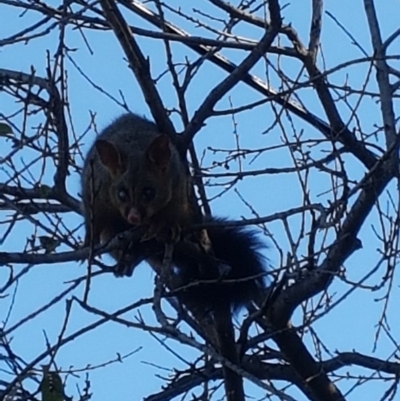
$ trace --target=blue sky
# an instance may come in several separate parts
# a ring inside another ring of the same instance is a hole
[[[55,361],[63,370],[78,369],[77,376],[68,376],[67,395],[76,394],[76,385],[84,385],[85,367],[101,365],[122,355],[138,350],[122,363],[117,362],[102,368],[89,369],[94,400],[123,399],[139,399],[159,391],[164,382],[157,375],[168,376],[168,372],[159,367],[187,369],[185,362],[170,353],[162,344],[172,347],[180,357],[190,361],[197,352],[172,340],[153,336],[145,332],[109,323],[80,337],[59,350]],[[71,113],[70,132],[80,136],[90,124],[90,113],[94,113],[98,132],[123,111],[122,107],[103,93],[108,93],[121,101],[121,94],[132,111],[150,118],[150,113],[133,75],[127,65],[119,45],[110,32],[67,30],[66,43],[70,51],[65,63],[68,74],[68,99]],[[376,292],[361,289],[354,292],[328,314],[316,321],[313,327],[330,351],[353,351],[385,359],[396,349],[389,337],[382,334],[375,349],[376,324],[383,310],[383,302],[378,300],[386,292],[384,288]],[[243,148],[251,149],[279,145],[291,136],[291,120],[283,118],[283,129],[277,125],[265,133],[275,120],[269,103],[260,107],[235,115],[235,121],[229,116],[212,117],[194,140],[200,156],[205,152],[204,166],[223,160],[225,154],[206,149],[233,149],[236,142],[234,123]],[[53,265],[33,266],[1,300],[1,317],[8,329],[69,286],[71,281],[85,274],[86,266],[77,262]],[[32,12],[21,15],[21,11],[4,4],[0,6],[3,22],[0,26],[0,67],[29,73],[33,66],[38,76],[45,76],[47,55],[52,59],[57,49],[59,31],[56,26],[49,34],[25,43],[3,45],[2,40],[38,20],[38,15]],[[294,173],[245,178],[235,188],[261,216],[287,210],[302,204],[299,181]],[[93,279],[89,299],[90,304],[100,309],[112,312],[144,297],[152,297],[154,276],[146,265],[141,265],[132,278],[117,279],[110,275],[102,275]],[[56,343],[65,320],[65,299],[49,310],[12,332],[12,348],[28,363],[47,348],[44,332],[52,345]],[[322,52],[319,63],[321,69],[331,69],[347,61],[364,57],[363,53],[326,12],[323,19]],[[344,26],[370,57],[371,41],[362,2],[357,0],[346,1],[325,1],[325,10]],[[352,281],[360,280],[378,260],[377,249],[380,245],[372,230],[380,225],[374,212],[363,227],[361,238],[364,247],[346,263],[347,278]],[[206,61],[187,92],[188,109],[191,117],[212,88],[227,75]],[[216,199],[211,203],[213,214],[237,218],[254,216],[233,189]],[[306,44],[310,20],[310,2],[292,1],[283,10],[284,23],[291,23]],[[348,99],[349,104],[358,104],[357,114],[364,132],[369,132],[382,123],[379,106],[374,99],[353,96]],[[369,63],[363,62],[337,71],[329,77],[330,83],[362,89],[368,75]],[[270,167],[290,166],[292,162],[288,152],[279,148],[253,160],[249,157],[243,162],[246,169],[254,170]],[[166,69],[163,44],[153,39],[137,38],[151,64],[153,77],[159,77]],[[216,110],[224,110],[260,100],[261,96],[240,83],[216,105]],[[378,15],[384,40],[398,28],[399,2],[377,2]],[[1,247],[7,251],[22,251],[27,236],[45,234],[28,223],[20,223]],[[313,173],[309,176],[312,202],[326,203],[330,197],[324,194],[331,184],[328,174]],[[97,319],[73,303],[65,336]],[[396,282],[387,309],[389,332],[397,340],[400,332],[396,311],[399,300],[398,282]],[[382,382],[372,380],[359,390],[350,394],[348,400],[377,399],[382,393]],[[157,87],[167,107],[177,107],[177,101],[168,75],[157,80]],[[287,235],[281,221],[266,225],[285,255],[290,251]],[[306,89],[298,92],[302,102],[317,115],[326,120],[314,91]],[[277,88],[280,83],[272,68],[260,62],[252,72]],[[9,96],[0,91],[0,114],[9,115],[22,107]],[[196,36],[214,37],[202,28],[194,29],[189,22],[167,12],[168,18]],[[176,61],[193,60],[196,54],[180,44],[172,44]],[[304,130],[304,138],[321,138],[312,127],[293,116],[293,124],[298,132]],[[362,166],[350,156],[344,159],[353,179],[360,179],[364,172]],[[236,34],[257,40],[263,33],[243,23],[235,30]],[[281,59],[281,67],[293,78],[301,71],[299,62]],[[348,285],[336,280],[330,291],[334,302],[350,289]],[[273,266],[279,266],[282,261],[272,239],[266,238],[269,247],[268,256]],[[73,212],[63,215],[63,222],[71,229],[82,223],[82,218]],[[74,172],[68,179],[68,191],[79,198],[79,176]],[[356,121],[344,101],[339,108],[344,118],[354,129]],[[80,151],[85,155],[95,136],[92,129],[81,141]],[[204,13],[225,16],[205,1],[195,3]],[[14,161],[19,167],[36,156],[32,152],[20,152]],[[156,324],[150,305],[139,310],[148,325]],[[30,118],[26,129],[29,135],[43,120],[42,114]],[[47,164],[42,182],[51,185],[54,171],[52,164]],[[243,52],[231,50],[223,53],[237,63],[243,58]],[[384,271],[382,266],[365,284],[378,284]],[[139,18],[129,15],[129,22],[145,29],[152,28]],[[168,2],[172,6],[182,6],[183,11],[192,9],[193,4],[176,0]],[[300,231],[300,218],[294,217],[289,220],[294,235]],[[370,376],[375,372],[359,369],[344,369],[356,375]],[[0,137],[0,154],[6,154],[11,144]],[[373,71],[366,86],[368,90],[376,90],[375,75]],[[66,297],[82,298],[84,287],[80,286]],[[399,40],[391,45],[389,55],[399,55]],[[207,188],[211,198],[220,193],[222,186]],[[176,113],[172,118],[178,132],[184,129]],[[260,389],[248,386],[249,395],[260,398]],[[81,75],[77,66],[103,91],[96,89]],[[32,175],[40,173],[42,167],[40,163],[31,168]],[[7,171],[0,168],[0,183],[7,180]],[[294,316],[294,323],[298,324],[303,313],[299,309]],[[343,392],[353,384],[340,381],[339,386]],[[388,189],[398,202],[397,188],[393,185]],[[0,284],[6,280],[8,272],[0,270]],[[238,171],[239,164],[232,161],[229,171]],[[135,311],[124,316],[133,320],[140,315]],[[323,147],[310,150],[317,155],[323,155]],[[311,336],[306,332],[305,340],[312,350]],[[291,394],[301,400],[305,398],[294,389]],[[13,121],[18,128],[23,122],[17,117]],[[323,359],[333,356],[322,350]],[[376,145],[383,146],[382,138],[377,138]],[[270,56],[271,64],[276,64],[276,56]],[[81,167],[83,160],[77,156],[76,161]],[[10,214],[0,211],[0,219]],[[19,271],[25,266],[15,266],[15,272]],[[78,232],[81,239],[84,233],[81,227]],[[302,248],[305,252],[306,240],[302,240]],[[0,374],[0,379],[10,379],[4,374]],[[398,61],[393,61],[392,66],[398,68]],[[6,227],[0,225],[1,236]],[[389,199],[384,195],[382,205]],[[59,251],[69,249],[64,245]]]

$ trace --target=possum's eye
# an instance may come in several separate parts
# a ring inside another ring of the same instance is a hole
[[[128,200],[128,191],[126,189],[122,188],[120,188],[117,193],[117,195],[118,199],[122,202],[127,202]]]
[[[143,201],[145,202],[149,202],[153,200],[156,194],[156,192],[155,188],[151,187],[144,187],[142,191],[142,195],[141,196]]]

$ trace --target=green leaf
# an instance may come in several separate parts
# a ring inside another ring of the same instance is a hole
[[[50,194],[52,190],[52,188],[46,185],[40,185],[39,190],[39,194],[41,198],[47,198]]]
[[[42,401],[64,401],[64,390],[62,381],[60,376],[57,372],[53,372],[47,371],[48,367],[43,367],[43,379],[40,386],[41,393],[41,397]]]
[[[11,127],[7,124],[2,122],[0,122],[0,136],[6,137],[11,136],[13,136],[13,132]]]
[[[54,251],[60,244],[60,240],[57,239],[52,237],[43,236],[39,236],[40,245],[44,248],[46,253],[50,253]]]

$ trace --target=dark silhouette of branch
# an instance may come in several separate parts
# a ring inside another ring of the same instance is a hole
[[[153,82],[150,72],[149,60],[146,60],[140,48],[137,44],[133,35],[113,0],[100,0],[104,13],[106,19],[112,28],[122,47],[129,62],[131,68],[143,92],[145,99],[151,110],[153,117],[161,131],[166,133],[172,138],[175,131],[168,117],[159,94]]]

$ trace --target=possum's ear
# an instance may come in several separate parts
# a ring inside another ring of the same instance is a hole
[[[122,157],[119,151],[115,146],[115,145],[105,140],[99,139],[95,142],[95,146],[99,156],[101,162],[103,166],[107,168],[111,174],[111,175],[115,176],[123,173],[125,169],[122,161]]]
[[[168,136],[164,134],[161,134],[154,139],[147,149],[146,153],[148,160],[158,168],[163,170],[166,169],[169,163],[171,156],[170,141]]]

